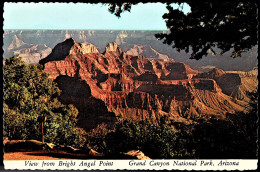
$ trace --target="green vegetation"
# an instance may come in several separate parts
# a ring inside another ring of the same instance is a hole
[[[4,66],[4,135],[10,139],[34,139],[41,140],[41,125],[37,120],[39,116],[44,116],[48,118],[44,124],[45,141],[64,145],[68,145],[76,147],[82,147],[86,150],[92,149],[107,154],[117,154],[121,152],[126,152],[130,150],[141,150],[149,157],[158,159],[171,158],[230,158],[235,159],[256,158],[257,144],[257,93],[251,95],[251,111],[248,113],[226,114],[221,118],[213,117],[206,119],[202,115],[193,117],[197,123],[186,125],[182,123],[172,123],[167,116],[163,116],[158,124],[147,120],[143,121],[137,121],[129,119],[125,119],[117,122],[114,127],[110,128],[105,124],[102,124],[88,133],[76,126],[78,111],[73,105],[64,105],[59,101],[57,97],[61,92],[52,79],[48,78],[47,74],[43,72],[41,65],[27,65],[19,58],[13,57],[6,60]]]
[[[76,127],[78,111],[73,105],[63,105],[58,101],[57,97],[61,92],[52,79],[49,79],[47,74],[43,72],[41,65],[31,65],[25,64],[19,57],[13,57],[6,60],[4,66],[4,128],[5,126],[4,135],[10,139],[34,139],[41,140],[41,124],[37,120],[39,116],[46,116],[47,120],[44,124],[45,141],[61,144],[77,146],[78,147],[83,145],[85,139],[80,135],[84,134],[84,131]]]
[[[196,152],[195,151],[196,158],[224,158],[235,159],[239,158],[243,159],[250,158],[256,158],[257,148],[257,114],[247,114],[239,113],[237,114],[228,114],[225,120],[212,119],[208,121],[205,121],[199,124],[194,126],[191,137],[188,137],[191,143],[190,144]]]
[[[257,144],[257,116],[253,109],[251,113],[246,114],[242,113],[234,114],[227,114],[224,120],[215,118],[204,120],[200,119],[200,123],[188,125],[181,123],[174,123],[175,130],[168,125],[167,117],[158,124],[153,123],[149,121],[138,121],[127,119],[118,122],[112,130],[108,130],[107,125],[101,125],[88,134],[87,142],[90,147],[95,146],[95,149],[106,154],[117,154],[121,152],[126,152],[130,150],[140,150],[150,157],[158,159],[177,158],[196,158],[201,159],[214,158],[218,159],[229,158],[236,159],[240,158],[244,159],[249,158],[256,158]]]
[[[245,1],[230,1],[224,2],[212,1],[212,0],[196,2],[197,1],[176,0],[178,1],[163,1],[166,5],[167,12],[161,17],[165,20],[166,27],[168,28],[168,33],[159,33],[154,36],[158,39],[162,40],[164,44],[167,44],[178,51],[184,51],[191,54],[190,58],[198,60],[207,55],[209,50],[214,54],[218,54],[222,55],[228,51],[232,51],[231,57],[235,58],[242,55],[243,52],[248,52],[252,47],[257,45],[257,6],[255,2]],[[120,17],[123,12],[131,12],[131,7],[137,4],[137,2],[111,2],[113,3],[108,3],[110,12],[118,17]],[[185,2],[190,8],[190,12],[184,15],[183,8]],[[173,2],[179,5],[176,9],[172,7]]]
[[[96,145],[97,150],[107,154],[116,154],[122,152],[126,152],[130,150],[142,150],[147,155],[151,157],[162,158],[170,158],[178,156],[180,153],[185,154],[185,152],[182,152],[182,146],[178,146],[177,136],[175,132],[171,128],[165,124],[158,124],[147,121],[139,121],[128,119],[124,119],[126,120],[119,121],[112,130],[108,131],[105,125],[101,125],[96,129],[93,130],[88,136],[88,142],[89,146]]]
[[[107,135],[105,139],[107,143],[107,150],[111,153],[118,151],[123,152],[127,152],[128,150],[137,149],[142,150],[148,156],[152,158],[170,158],[183,156],[184,157],[189,155],[182,146],[179,142],[177,133],[176,133],[167,125],[162,123],[160,124],[155,124],[148,121],[135,121],[127,119],[118,123],[115,128],[115,130],[111,132]]]

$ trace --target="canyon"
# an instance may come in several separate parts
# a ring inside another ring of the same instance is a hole
[[[80,43],[70,37],[54,47],[49,55],[39,61],[44,67],[44,71],[49,74],[49,77],[55,80],[62,92],[59,98],[63,104],[74,104],[79,109],[79,126],[83,127],[87,130],[91,129],[103,122],[111,124],[121,119],[131,118],[137,120],[149,120],[158,123],[163,116],[168,116],[171,121],[176,122],[182,122],[188,124],[195,122],[191,116],[199,116],[203,115],[210,116],[214,115],[222,117],[227,113],[245,112],[249,110],[248,105],[250,101],[249,92],[256,91],[257,85],[257,68],[247,72],[237,71],[225,71],[216,68],[206,72],[195,70],[185,63],[176,61],[171,57],[157,53],[157,58],[147,58],[139,53],[145,47],[136,47],[125,52],[116,42],[107,43],[103,51],[91,43]]]
[[[231,52],[228,52],[222,55],[214,55],[213,53],[209,52],[208,56],[197,61],[189,59],[190,54],[183,51],[179,52],[168,45],[162,43],[162,41],[156,39],[154,35],[158,33],[165,33],[169,31],[154,31],[108,30],[4,30],[3,39],[3,48],[4,52],[3,57],[5,59],[14,55],[22,57],[25,62],[29,64],[38,64],[40,60],[48,56],[53,48],[59,43],[69,38],[73,38],[75,41],[88,44],[93,44],[99,52],[104,52],[107,42],[116,42],[124,52],[129,55],[140,56],[145,56],[147,59],[171,60],[178,62],[182,62],[189,65],[194,69],[207,72],[215,68],[219,68],[226,71],[249,71],[257,66],[257,50],[258,46],[253,47],[250,51],[241,54],[243,56],[234,59],[230,57]],[[218,49],[214,51],[218,53]]]

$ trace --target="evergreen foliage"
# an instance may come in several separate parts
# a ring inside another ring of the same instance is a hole
[[[253,46],[257,45],[257,7],[256,3],[247,1],[238,1],[220,2],[211,0],[198,2],[194,1],[187,1],[175,0],[177,1],[166,2],[166,9],[169,11],[162,16],[166,23],[166,25],[169,30],[165,33],[159,33],[154,36],[161,41],[162,39],[164,44],[170,45],[178,51],[184,51],[187,53],[191,52],[190,59],[200,59],[204,56],[207,56],[210,50],[214,54],[219,54],[221,55],[229,51],[232,52],[231,57],[236,57],[241,56],[242,53],[250,50]],[[124,12],[126,11],[130,12],[132,6],[138,3],[122,2],[116,2],[114,3],[109,3],[109,11],[118,17]],[[186,3],[190,6],[191,12],[184,14],[183,9],[183,4]],[[175,2],[180,6],[176,10],[170,5]]]
[[[90,147],[100,152],[107,154],[117,154],[121,152],[126,152],[130,150],[141,150],[149,157],[158,159],[173,158],[202,158],[234,159],[257,158],[257,93],[251,93],[251,111],[248,113],[227,114],[223,115],[223,119],[213,118],[207,119],[197,116],[197,123],[186,125],[182,123],[172,124],[167,116],[163,116],[158,124],[147,120],[143,121],[138,121],[130,119],[125,119],[117,122],[114,128],[110,129],[104,124],[86,134],[84,130],[76,127],[78,111],[73,105],[64,105],[56,98],[61,92],[54,81],[49,78],[47,74],[43,72],[41,65],[29,65],[24,63],[21,58],[13,57],[5,60],[4,68],[4,135],[10,139],[32,139],[41,140],[41,126],[37,119],[41,116],[47,117],[44,127],[45,138],[46,142],[50,142],[78,147],[84,147],[87,151]]]
[[[41,140],[41,123],[37,121],[38,117],[45,116],[47,119],[44,125],[45,141],[50,142],[67,145],[82,146],[85,138],[80,136],[83,132],[82,130],[76,127],[78,111],[73,105],[64,105],[56,98],[60,93],[60,91],[56,84],[52,79],[48,78],[48,74],[44,73],[41,65],[29,65],[22,61],[22,59],[18,57],[12,57],[7,59],[6,60],[4,66],[4,126],[4,135],[12,139],[34,139]],[[78,142],[74,141],[78,139]]]
[[[99,131],[98,137],[93,133],[88,135],[88,145],[95,145],[95,149],[106,154],[117,154],[121,152],[127,152],[130,150],[141,150],[146,155],[153,159],[191,158],[192,159],[210,159],[214,158],[219,159],[255,159],[257,156],[257,116],[253,109],[250,113],[225,114],[225,119],[220,119],[214,118],[205,120],[201,119],[199,123],[187,125],[179,122],[174,128],[170,127],[167,121],[162,120],[159,124],[148,121],[139,121],[128,119],[120,121],[116,124],[113,130],[109,130],[104,126],[100,127],[95,131]]]

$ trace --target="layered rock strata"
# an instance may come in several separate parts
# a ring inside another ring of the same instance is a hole
[[[204,115],[232,113],[246,110],[245,106],[248,101],[248,97],[244,96],[246,92],[255,90],[257,84],[253,78],[257,76],[254,72],[248,73],[230,73],[219,70],[215,70],[207,73],[203,73],[192,69],[187,65],[183,63],[177,62],[149,60],[142,56],[135,56],[124,53],[121,49],[115,42],[107,44],[104,53],[99,53],[97,49],[92,45],[81,44],[70,38],[59,44],[53,49],[50,55],[40,61],[44,66],[44,71],[50,74],[50,77],[56,80],[62,91],[61,101],[65,103],[72,103],[79,109],[80,115],[80,125],[85,127],[90,128],[101,122],[115,121],[121,118],[129,118],[141,120],[148,119],[155,122],[160,120],[162,116],[167,115],[174,121],[189,123],[193,121],[184,116],[184,114]],[[235,87],[243,88],[243,91],[234,92]],[[244,79],[249,77],[252,80]],[[244,84],[247,82],[251,84]],[[240,83],[234,86],[238,82]]]

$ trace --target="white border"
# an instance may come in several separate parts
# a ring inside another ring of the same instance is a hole
[[[124,169],[131,170],[256,170],[257,168],[258,160],[256,159],[240,160],[242,159],[225,159],[213,160],[209,159],[191,160],[170,159],[168,160],[18,160],[20,161],[12,160],[8,160],[4,161],[5,169],[16,170],[16,169],[23,170],[126,170]],[[221,165],[219,164],[222,162],[226,162]]]

